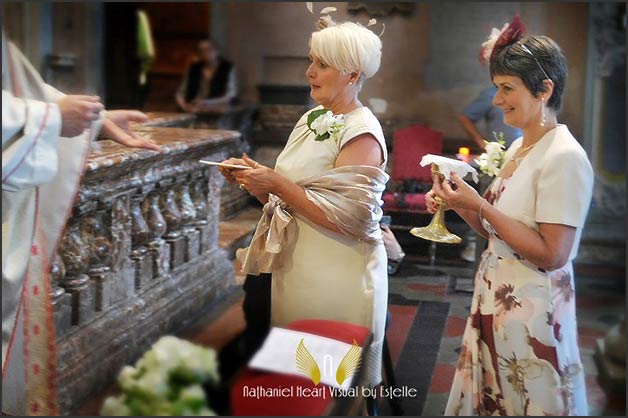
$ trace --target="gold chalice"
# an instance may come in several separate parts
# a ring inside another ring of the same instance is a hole
[[[451,244],[459,244],[462,240],[460,237],[448,231],[446,227],[444,218],[446,205],[444,201],[438,197],[434,198],[440,206],[427,227],[415,227],[410,230],[411,234],[417,237],[435,242]],[[444,175],[440,172],[437,164],[433,163],[432,162],[431,167],[432,176],[437,175],[441,183],[445,179]]]

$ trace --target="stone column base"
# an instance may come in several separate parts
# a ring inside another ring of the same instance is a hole
[[[134,295],[109,307],[106,312],[88,323],[73,330],[57,345],[58,359],[58,401],[60,414],[66,415],[77,409],[90,397],[115,381],[123,365],[131,364],[138,358],[161,336],[175,332],[191,322],[209,306],[217,303],[233,286],[234,269],[222,249],[216,249],[207,252],[172,272],[172,280],[164,280],[139,291]]]

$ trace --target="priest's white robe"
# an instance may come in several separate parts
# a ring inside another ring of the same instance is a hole
[[[36,71],[15,45],[7,41],[3,31],[2,39],[2,315],[2,412],[18,415],[47,415],[56,413],[56,363],[54,319],[50,304],[49,263],[71,210],[91,140],[99,131],[104,115],[82,134],[73,138],[60,138],[61,116],[56,101],[63,97],[62,93],[45,83]]]

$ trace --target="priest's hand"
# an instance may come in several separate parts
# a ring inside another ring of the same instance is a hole
[[[160,147],[153,140],[142,138],[130,128],[130,122],[141,123],[148,121],[148,116],[139,111],[131,110],[113,110],[107,112],[107,117],[103,123],[102,131],[102,135],[124,146],[138,148],[143,148],[151,150],[160,151]]]
[[[56,102],[59,108],[62,124],[60,133],[62,137],[74,137],[82,133],[91,126],[91,123],[99,118],[99,114],[104,108],[103,104],[100,102],[100,98],[96,96],[78,95],[66,95]]]

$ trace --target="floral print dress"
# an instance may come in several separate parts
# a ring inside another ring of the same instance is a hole
[[[524,260],[497,236],[485,220],[484,225],[490,234],[488,248],[483,254],[476,274],[470,315],[465,330],[459,359],[445,415],[577,415],[586,414],[584,375],[578,349],[575,316],[574,282],[571,266],[548,273]],[[487,200],[493,205],[509,181],[497,177],[487,192]]]
[[[469,316],[463,336],[461,350],[445,414],[451,415],[587,415],[585,376],[578,349],[573,268],[570,261],[562,268],[549,272],[532,264],[515,252],[503,241],[486,220],[481,220],[489,235],[489,244],[481,258],[474,282],[474,291]],[[509,188],[514,177],[524,173],[516,173],[508,179],[495,178],[485,196],[489,203],[499,208],[500,199]],[[516,179],[518,184],[534,183],[528,174],[527,183]],[[518,186],[510,194],[520,191]]]

